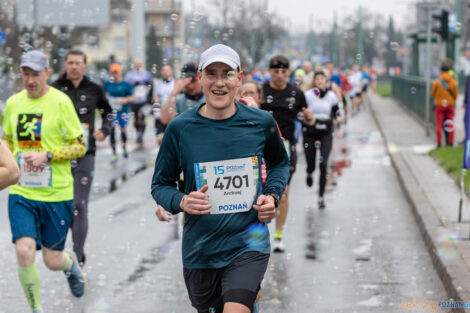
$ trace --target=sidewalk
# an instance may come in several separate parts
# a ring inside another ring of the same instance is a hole
[[[446,289],[448,296],[456,301],[462,301],[466,302],[470,300],[470,242],[469,238],[470,216],[470,204],[468,199],[464,199],[464,207],[462,217],[463,223],[458,223],[459,188],[454,181],[438,164],[428,153],[432,149],[436,146],[434,137],[426,137],[424,127],[399,104],[391,98],[382,98],[377,95],[369,94],[369,104],[373,115],[384,137],[394,167],[401,183],[404,192],[410,203],[419,228],[434,265]],[[444,301],[449,299],[421,299],[425,300]],[[464,309],[454,309],[454,312],[464,312]],[[460,121],[456,116],[456,124]]]

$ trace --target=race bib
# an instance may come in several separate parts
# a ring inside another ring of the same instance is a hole
[[[256,196],[261,187],[260,176],[260,167],[257,156],[245,158],[212,162],[198,163],[194,163],[196,186],[198,190],[207,184],[209,189],[206,193],[209,197],[209,202],[212,206],[211,210],[211,214],[221,214],[245,212],[251,209]]]
[[[138,103],[143,102],[147,99],[147,95],[149,90],[147,86],[145,85],[137,85],[136,87],[135,85],[133,92],[134,92],[134,96],[136,100],[135,102]]]
[[[89,124],[87,123],[81,123],[82,128],[83,132],[84,141],[85,141],[86,150],[88,151],[89,149],[89,141],[90,137]]]
[[[20,174],[19,185],[24,187],[37,188],[52,187],[52,168],[50,163],[45,163],[38,166],[34,166],[27,163],[24,159],[23,154],[18,153],[17,156],[18,165],[20,170]]]
[[[122,104],[119,97],[109,97],[109,103],[112,109],[118,111],[122,109]]]

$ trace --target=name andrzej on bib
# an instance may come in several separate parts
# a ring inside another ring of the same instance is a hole
[[[219,214],[244,212],[250,210],[260,187],[260,168],[257,156],[244,158],[201,163],[195,163],[194,166],[197,190],[208,184],[208,189],[207,193],[211,207],[211,214]]]

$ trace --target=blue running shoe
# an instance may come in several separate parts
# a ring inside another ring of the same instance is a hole
[[[81,297],[85,293],[86,287],[86,280],[84,275],[77,260],[75,252],[71,251],[65,251],[71,257],[72,264],[69,271],[65,271],[66,276],[72,293],[75,297]]]

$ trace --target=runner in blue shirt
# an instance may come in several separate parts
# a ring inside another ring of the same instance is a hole
[[[110,70],[112,76],[112,80],[106,81],[104,85],[104,89],[107,94],[109,102],[113,110],[113,126],[119,125],[121,132],[121,137],[123,149],[123,154],[124,158],[128,158],[128,154],[126,146],[127,137],[126,130],[128,124],[130,103],[134,102],[133,90],[132,86],[127,82],[123,80],[121,65],[115,63],[111,65]],[[117,157],[116,148],[115,129],[112,128],[110,136],[111,145],[113,150],[113,157],[111,161],[112,163],[116,163],[118,159]]]

